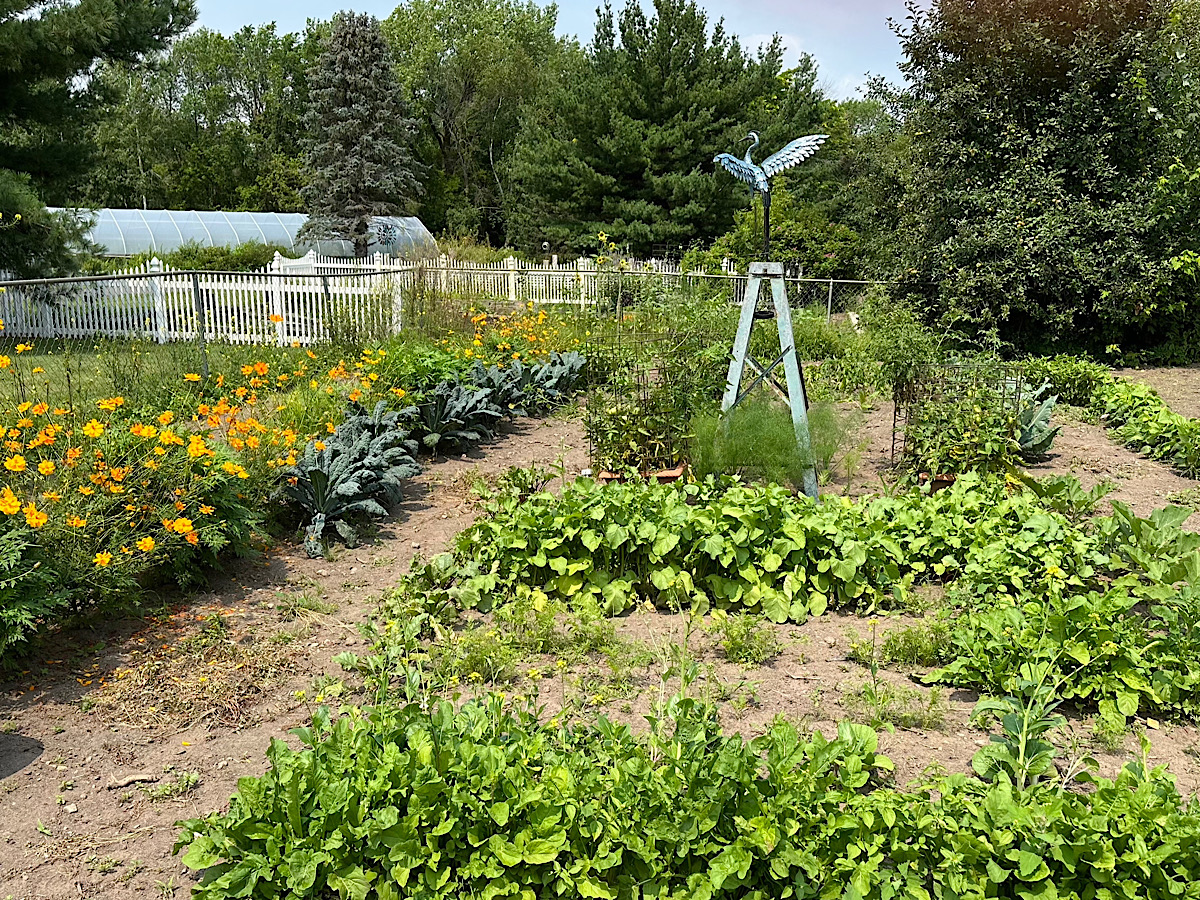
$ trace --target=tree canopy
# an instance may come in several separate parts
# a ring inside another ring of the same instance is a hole
[[[167,54],[138,65],[119,64],[103,67],[100,78],[118,100],[96,126],[97,143],[103,150],[82,191],[87,200],[100,206],[293,212],[301,210],[303,118],[308,96],[308,71],[320,49],[321,29],[311,28],[303,35],[277,35],[274,25],[244,28],[229,37],[203,28],[178,40]]]
[[[505,236],[505,204],[512,190],[507,165],[523,108],[544,90],[562,45],[554,35],[557,7],[516,0],[479,0],[470,4],[450,0],[414,0],[397,7],[382,27],[395,55],[398,76],[418,125],[417,153],[427,172],[426,192],[418,213],[429,228],[503,243]]]
[[[47,274],[68,268],[72,259],[67,243],[79,231],[62,217],[52,217],[45,211],[44,199],[58,200],[91,163],[88,130],[107,97],[102,84],[93,76],[98,63],[131,63],[167,46],[169,40],[190,25],[196,14],[191,0],[82,0],[69,4],[20,0],[9,0],[0,10],[0,44],[5,58],[0,68],[0,212],[7,224],[0,232],[0,269],[22,274]]]
[[[1193,121],[1195,97],[1171,61],[1178,41],[1171,34],[1183,26],[1166,0],[991,0],[938,0],[927,10],[911,5],[909,27],[899,30],[910,87],[903,104],[912,146],[912,181],[903,199],[906,273],[931,298],[935,315],[969,333],[1028,347],[1083,340],[1097,345],[1165,327],[1190,310],[1169,262],[1194,235],[1194,228],[1180,228],[1192,204],[1165,204],[1163,177],[1183,158],[1194,169],[1195,153],[1184,122]]]
[[[730,179],[713,176],[712,156],[733,146],[753,127],[767,135],[802,133],[818,124],[821,106],[814,65],[809,58],[789,77],[781,79],[781,46],[777,38],[751,55],[720,21],[710,28],[705,12],[692,0],[655,0],[653,16],[646,16],[637,0],[629,0],[618,14],[607,5],[599,11],[594,39],[585,49],[572,48],[560,56],[559,75],[524,117],[511,167],[514,185],[509,213],[509,239],[518,246],[535,247],[546,241],[557,251],[580,252],[594,246],[594,234],[602,230],[638,255],[675,251],[695,242],[708,242],[730,227],[735,209],[747,205],[749,193]]]

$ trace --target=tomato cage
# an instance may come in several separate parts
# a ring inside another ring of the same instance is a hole
[[[692,418],[698,411],[717,407],[728,371],[728,351],[720,337],[694,330],[667,334],[620,332],[590,336],[584,350],[588,363],[585,421],[592,470],[612,476],[636,473],[647,475],[683,469],[688,457]]]
[[[988,360],[979,362],[958,362],[929,365],[918,371],[911,379],[896,386],[891,449],[892,466],[919,467],[933,444],[951,445],[958,441],[967,443],[989,433],[1005,434],[1015,430],[1018,417],[1032,395],[1024,377],[1024,367],[1019,364]]]

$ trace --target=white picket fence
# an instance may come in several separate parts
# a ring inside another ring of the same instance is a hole
[[[0,317],[5,337],[48,338],[148,338],[161,342],[198,340],[202,327],[206,340],[245,344],[309,344],[328,339],[335,327],[389,326],[400,321],[400,294],[391,275],[376,277],[340,275],[306,278],[280,273],[177,272],[155,259],[142,266],[110,277],[49,281],[37,284],[0,285]]]
[[[342,274],[369,271],[394,273],[400,277],[402,286],[407,287],[419,282],[442,293],[507,299],[513,303],[532,301],[536,303],[588,305],[596,301],[602,281],[616,278],[657,276],[677,280],[685,276],[678,263],[662,260],[628,261],[623,268],[598,264],[590,258],[581,258],[569,263],[560,263],[556,256],[536,263],[526,262],[511,256],[493,263],[478,263],[441,256],[434,260],[407,263],[381,254],[362,260],[320,256],[311,250],[305,257],[292,260],[277,255],[269,270],[291,273],[318,274]],[[729,266],[730,277],[739,278]],[[699,275],[685,277],[710,277]]]
[[[155,259],[140,267],[100,278],[0,283],[0,320],[4,321],[3,336],[11,338],[148,338],[161,342],[197,340],[202,333],[207,340],[244,344],[308,345],[329,339],[336,331],[381,334],[400,330],[405,293],[421,289],[515,306],[519,303],[593,305],[615,280],[652,278],[667,284],[716,280],[738,302],[744,292],[745,277],[731,271],[716,275],[682,272],[677,264],[657,260],[628,262],[617,269],[585,258],[561,265],[556,258],[532,265],[510,257],[497,264],[479,264],[449,258],[412,262],[379,255],[363,259],[321,257],[313,253],[294,261],[278,255],[266,269],[252,273],[177,272]],[[844,305],[842,295],[861,293],[868,283],[789,278],[789,289],[802,305],[826,306],[827,315],[835,311],[835,283],[838,287],[838,309]]]

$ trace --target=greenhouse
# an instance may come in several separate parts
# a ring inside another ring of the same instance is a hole
[[[299,255],[313,248],[322,255],[345,257],[354,256],[353,245],[347,241],[324,241],[298,240],[297,235],[308,218],[304,214],[290,213],[111,209],[101,209],[91,213],[93,223],[86,237],[101,248],[100,252],[107,256],[131,256],[143,253],[163,253],[173,251],[188,243],[232,247],[251,241],[280,246]],[[408,258],[434,256],[438,253],[436,241],[420,220],[414,217],[389,216],[373,218],[371,229],[374,238],[369,250]]]

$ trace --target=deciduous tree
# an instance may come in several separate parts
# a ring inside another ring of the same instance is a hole
[[[511,191],[507,166],[523,107],[544,91],[561,44],[554,34],[557,8],[520,0],[478,0],[469,4],[451,0],[411,0],[398,7],[382,26],[395,55],[399,77],[418,125],[417,154],[429,173],[419,215],[432,230],[502,243],[505,237],[504,204]]]
[[[1198,310],[1177,289],[1177,275],[1168,264],[1185,236],[1178,208],[1170,213],[1162,203],[1160,179],[1184,156],[1195,160],[1194,140],[1176,124],[1194,99],[1179,90],[1179,76],[1164,57],[1173,20],[1168,0],[936,0],[929,9],[910,6],[910,25],[900,31],[908,90],[906,118],[914,149],[912,189],[906,196],[905,272],[931,296],[941,317],[969,333],[1024,347],[1083,342],[1101,346],[1110,341],[1138,341]]]

